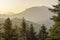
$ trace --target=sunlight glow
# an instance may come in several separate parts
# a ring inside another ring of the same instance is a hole
[[[0,0],[0,14],[5,14],[9,12],[12,12],[17,13],[21,12],[26,9],[30,7],[37,6],[41,6],[45,5],[51,7],[51,6],[53,3],[56,4],[54,3],[58,1],[54,0],[56,1],[48,0]]]

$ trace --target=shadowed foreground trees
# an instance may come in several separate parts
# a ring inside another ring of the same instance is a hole
[[[27,27],[27,24],[24,18],[23,19],[22,23],[21,34],[22,40],[37,40],[36,36],[35,35],[34,28],[32,24],[30,25],[30,29],[28,25]]]
[[[40,29],[38,36],[38,39],[41,40],[46,40],[48,35],[47,29],[44,24],[43,24]]]
[[[8,17],[5,21],[4,26],[4,31],[3,36],[4,40],[18,40],[17,36],[18,36],[16,29],[12,29],[12,23],[10,19]]]
[[[54,21],[54,24],[53,27],[50,29],[50,31],[49,31],[49,38],[47,38],[47,40],[60,40],[60,0],[58,0],[58,4],[57,5],[53,5],[54,9],[52,9],[50,8],[50,11],[56,14],[55,16],[53,16],[53,18],[50,19]],[[57,16],[56,16],[57,15]]]
[[[20,30],[16,25],[14,29],[13,26],[11,25],[13,25],[11,20],[9,19],[11,18],[7,18],[4,23],[3,26],[4,31],[3,29],[4,32],[0,35],[0,40],[39,40],[41,38],[38,39],[37,35],[37,31],[36,33],[33,25],[34,24],[30,24],[30,26],[28,26],[24,18],[22,21],[22,25],[21,23],[22,27],[21,25]],[[42,28],[45,29],[45,27]],[[44,29],[44,31],[45,31],[45,30]],[[2,38],[4,39],[1,39]]]
[[[24,17],[22,21],[22,26],[21,30],[20,34],[21,32],[21,40],[27,40],[27,36],[25,35],[27,35],[26,31],[27,33],[27,29],[25,28],[27,28],[26,23]]]
[[[11,26],[12,28],[12,23],[8,17],[5,21],[4,26],[4,35],[3,35],[5,40],[12,40],[12,36],[11,31],[12,33],[12,29]]]
[[[36,33],[32,24],[30,26],[30,33],[29,31],[30,35],[30,40],[37,40]]]

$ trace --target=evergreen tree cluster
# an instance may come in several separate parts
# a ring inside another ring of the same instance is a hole
[[[21,25],[22,26],[18,28],[18,26],[15,26],[15,28],[11,28],[13,27],[12,24],[12,20],[11,22],[10,18],[7,18],[4,23],[2,27],[3,28],[0,28],[0,40],[60,40],[60,0],[58,0],[58,4],[57,5],[53,5],[54,8],[53,9],[49,8],[50,11],[56,14],[57,14],[57,16],[55,15],[50,19],[54,21],[54,23],[53,27],[50,28],[49,31],[47,29],[45,25],[43,24],[44,25],[40,26],[40,29],[38,33],[35,31],[34,26],[35,25],[31,24],[30,25],[29,27],[24,18],[23,18]],[[3,29],[3,33],[1,30],[1,29]]]
[[[51,12],[53,12],[54,14],[56,14],[56,15],[54,15],[51,19],[52,20],[54,21],[54,24],[53,27],[50,28],[49,33],[47,40],[60,40],[60,0],[58,0],[58,4],[57,5],[53,5],[54,8],[52,9],[50,8],[49,9]],[[57,15],[57,16],[56,16]]]
[[[37,33],[34,28],[33,24],[30,24],[30,26],[28,26],[24,18],[22,20],[21,27],[15,26],[13,29],[12,22],[10,19],[11,18],[7,18],[4,23],[2,28],[3,30],[3,32],[0,32],[0,40],[45,40],[47,37],[47,33],[45,25],[43,25],[42,24],[41,29],[37,35]]]

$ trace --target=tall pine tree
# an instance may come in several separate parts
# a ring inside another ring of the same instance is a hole
[[[10,19],[11,18],[7,18],[5,21],[4,26],[4,31],[3,36],[5,40],[18,40],[18,36],[17,31],[16,29],[12,29],[12,23]]]
[[[26,34],[27,36],[26,31],[27,31],[26,27],[26,23],[24,17],[22,23],[21,34],[21,40],[27,40]]]
[[[29,38],[30,36],[30,40],[37,40],[36,33],[32,24],[30,26],[30,31],[29,34],[30,32]]]
[[[12,40],[11,32],[12,30],[11,26],[12,28],[12,23],[10,19],[8,17],[5,21],[4,25],[4,29],[5,33],[4,34],[4,39],[7,40]]]
[[[60,40],[60,0],[58,0],[58,4],[57,5],[53,5],[54,8],[53,9],[49,8],[49,10],[56,14],[58,16],[52,16],[54,17],[50,19],[54,21],[54,25],[53,26],[50,30],[49,34],[50,38],[49,36],[48,40]]]
[[[12,32],[12,40],[19,40],[19,35],[17,26],[13,29],[12,30],[11,34]]]
[[[41,26],[41,28],[38,35],[38,39],[41,40],[46,40],[46,39],[48,35],[47,29],[44,24]]]

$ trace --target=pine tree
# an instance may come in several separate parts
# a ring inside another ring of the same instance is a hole
[[[21,37],[22,39],[20,40],[26,40],[27,39],[26,34],[27,36],[26,31],[27,31],[26,27],[26,23],[24,17],[22,23],[21,33]]]
[[[2,28],[0,28],[0,40],[3,40],[3,33],[2,30],[1,32]]]
[[[12,39],[11,36],[12,38],[11,33],[12,27],[11,29],[12,23],[11,21],[8,17],[5,21],[4,26],[4,31],[5,31],[4,35],[4,39],[7,40],[11,40]]]
[[[38,39],[41,40],[46,40],[46,39],[48,35],[47,29],[44,24],[41,26],[41,28],[38,35]]]
[[[19,35],[17,25],[16,28],[12,29],[12,33],[11,31],[12,35],[12,40],[19,40]]]
[[[36,33],[32,24],[31,24],[30,28],[30,32],[28,33],[30,33],[29,38],[30,36],[29,40],[37,40]]]
[[[4,26],[4,34],[3,32],[4,35],[3,36],[5,40],[18,40],[18,36],[17,31],[16,29],[12,29],[12,23],[10,19],[8,17],[5,21]]]
[[[52,16],[54,17],[50,19],[54,21],[54,25],[53,26],[50,30],[49,34],[50,38],[49,36],[48,40],[60,40],[60,0],[58,0],[58,4],[57,5],[53,5],[54,8],[53,9],[49,8],[50,11],[54,12],[57,16]]]

